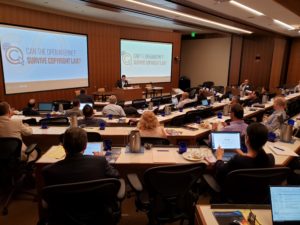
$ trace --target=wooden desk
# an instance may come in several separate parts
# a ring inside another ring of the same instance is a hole
[[[140,88],[117,88],[113,89],[113,91],[116,96],[119,102],[120,100],[127,101],[137,99],[142,99],[143,97],[142,89]]]
[[[196,206],[195,219],[195,225],[219,225],[215,218],[213,214],[214,211],[220,212],[233,211],[237,210],[241,211],[246,219],[247,219],[247,215],[249,214],[250,210],[249,208],[238,208],[237,209],[235,205],[230,206],[233,208],[228,208],[228,205],[226,205],[226,209],[224,208],[213,209],[212,210],[211,205],[198,205]],[[267,225],[272,225],[272,219],[271,210],[269,209],[259,209],[251,208],[252,212],[257,216],[257,220],[258,220],[260,224]]]

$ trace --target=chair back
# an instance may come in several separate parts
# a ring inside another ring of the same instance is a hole
[[[62,104],[63,108],[63,110],[66,110],[71,109],[71,101],[67,100],[55,100],[57,101],[53,101],[54,111],[58,111],[59,109],[59,104]]]
[[[277,167],[275,168],[270,168],[248,169],[242,169],[233,171],[229,173],[226,177],[224,187],[224,194],[229,202],[235,203],[248,204],[264,204],[269,203],[269,185],[281,185],[285,182],[290,171],[290,169],[286,167]]]
[[[141,137],[141,144],[144,145],[145,143],[149,143],[155,145],[168,145],[170,144],[169,140],[165,138],[151,137]]]
[[[37,125],[37,120],[34,118],[28,118],[30,119],[26,119],[22,120],[22,122],[27,124],[30,125],[34,125],[32,126]]]
[[[87,132],[87,136],[88,142],[100,142],[101,140],[101,134],[96,132]]]
[[[120,180],[113,178],[104,179],[82,182],[47,186],[42,189],[42,198],[47,203],[48,219],[49,224],[72,224],[76,225],[78,224],[93,225],[97,224],[108,225],[115,224],[119,221],[121,214],[119,201],[117,197],[117,194],[120,187]]]
[[[146,107],[146,99],[136,99],[132,101],[132,106],[137,109],[144,108]]]
[[[11,176],[12,176],[14,170],[17,170],[21,160],[21,152],[22,142],[20,139],[16,138],[0,138],[0,144],[1,148],[0,153],[0,185],[3,181],[5,183],[7,178]]]
[[[162,101],[162,97],[155,97],[151,98],[151,100],[152,104],[153,102],[153,106],[157,106],[160,105],[161,101]]]
[[[182,115],[180,115],[172,118],[169,124],[170,126],[174,126],[178,127],[176,126],[181,126],[185,124],[185,122],[186,114]]]
[[[194,123],[198,117],[199,118],[204,119],[210,117],[214,115],[214,113],[211,108],[205,108],[207,109],[196,110],[190,111],[186,113],[186,123]]]
[[[52,118],[44,118],[39,121],[39,124],[43,124],[43,123],[48,125],[59,126],[67,126],[69,125],[69,121],[67,117],[56,117]]]
[[[199,197],[196,190],[196,183],[206,168],[206,164],[200,163],[201,164],[196,164],[165,166],[156,167],[148,169],[144,174],[144,182],[149,194],[150,206],[149,219],[153,221],[157,221],[158,224],[172,222],[181,219],[193,219],[194,215],[194,207]]]
[[[172,96],[170,95],[164,95],[166,96],[162,96],[161,103],[161,104],[165,104],[172,103]]]

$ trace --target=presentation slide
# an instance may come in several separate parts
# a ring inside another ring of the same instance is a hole
[[[146,83],[171,82],[172,62],[172,43],[151,42],[147,41],[125,40],[121,40],[121,75],[126,75],[129,84]]]
[[[87,35],[82,35],[43,30],[12,26],[0,24],[0,32],[1,54],[5,87],[6,94],[10,94],[39,91],[62,89],[80,87],[86,87],[89,85],[88,80],[88,66]]]

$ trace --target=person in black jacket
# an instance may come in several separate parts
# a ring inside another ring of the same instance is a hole
[[[268,138],[268,130],[263,124],[257,123],[251,123],[247,128],[245,138],[245,143],[247,147],[248,151],[247,153],[243,153],[241,150],[237,150],[237,154],[231,159],[226,163],[222,159],[224,154],[224,150],[220,148],[217,149],[216,154],[216,158],[217,160],[215,164],[216,174],[216,178],[220,185],[222,185],[227,174],[232,171],[239,169],[261,168],[274,167],[275,161],[273,154],[266,154],[263,147],[266,142]]]
[[[65,184],[68,183],[78,182],[94,180],[108,178],[119,178],[119,172],[110,165],[107,161],[105,157],[96,155],[98,156],[83,155],[85,149],[87,145],[87,134],[82,128],[74,127],[66,130],[63,141],[63,146],[66,152],[66,157],[62,160],[55,163],[47,166],[42,170],[42,174],[44,179],[45,185]]]
[[[39,115],[39,112],[35,109],[35,105],[36,103],[35,99],[30,99],[27,105],[27,107],[23,108],[22,113],[24,114],[22,115],[29,116]]]
[[[122,75],[121,78],[121,80],[118,80],[116,84],[117,87],[119,88],[128,87],[129,85],[127,80],[126,79],[126,75]]]
[[[86,94],[86,90],[85,89],[81,89],[80,92],[81,93],[77,96],[76,97],[78,100],[79,98],[80,103],[93,103],[94,105],[94,101],[92,96]]]

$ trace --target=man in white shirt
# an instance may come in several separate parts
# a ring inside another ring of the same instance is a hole
[[[116,104],[117,103],[117,99],[115,95],[111,95],[113,96],[110,96],[108,100],[109,102],[109,104],[108,105],[104,107],[102,111],[103,115],[109,115],[109,114],[117,116],[121,116],[125,117],[126,115],[122,107]]]
[[[248,78],[247,80],[246,78],[244,81],[240,86],[240,91],[242,91],[244,93],[251,93],[252,92],[251,89],[249,82]]]

